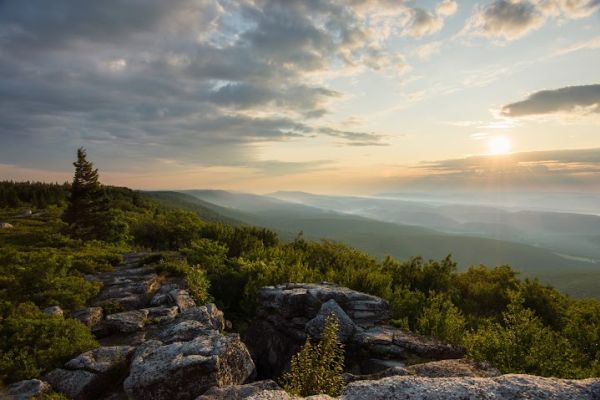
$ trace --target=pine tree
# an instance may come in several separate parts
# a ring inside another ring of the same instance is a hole
[[[64,213],[62,218],[69,226],[69,230],[72,235],[80,238],[87,239],[94,238],[94,230],[101,217],[102,213],[106,211],[106,199],[104,198],[102,188],[98,180],[98,170],[93,168],[93,164],[86,159],[87,155],[84,148],[77,149],[77,161],[73,163],[75,170],[75,175],[70,190],[70,194],[67,208]]]

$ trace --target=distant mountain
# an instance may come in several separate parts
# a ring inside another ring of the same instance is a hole
[[[267,196],[230,192],[201,190],[185,192],[204,202],[214,202],[230,212],[235,210],[242,222],[265,227],[279,231],[285,237],[290,238],[301,232],[307,237],[313,239],[327,238],[342,242],[379,257],[391,255],[399,259],[407,259],[414,256],[422,256],[427,259],[440,259],[451,253],[462,269],[472,265],[484,264],[490,266],[509,264],[526,275],[540,277],[543,281],[545,274],[574,273],[584,273],[600,271],[600,265],[581,260],[562,257],[547,249],[520,243],[461,234],[450,234],[418,226],[381,221],[347,213],[336,212],[302,204],[298,202],[285,201],[280,193]],[[342,201],[338,197],[327,197],[327,201]],[[302,193],[303,201],[312,196]],[[576,288],[570,287],[570,291],[577,292]],[[555,282],[556,286],[561,287],[560,282]],[[356,203],[365,201],[359,198]]]
[[[593,215],[512,209],[470,204],[450,203],[455,198],[449,197],[446,202],[440,202],[440,195],[428,201],[423,194],[421,201],[411,201],[404,199],[369,197],[335,196],[323,196],[297,192],[277,192],[270,195],[277,198],[326,209],[349,213],[388,222],[416,225],[448,233],[482,237],[512,241],[550,249],[556,252],[573,256],[600,260],[600,247],[597,243],[597,239],[600,235],[600,216]]]

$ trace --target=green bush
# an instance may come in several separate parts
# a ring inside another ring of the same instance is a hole
[[[309,396],[321,394],[326,394],[332,396],[339,396],[343,389],[342,373],[344,368],[344,349],[338,337],[339,327],[339,321],[333,313],[327,316],[321,340],[314,345],[308,337],[300,352],[292,357],[290,371],[284,374],[282,379],[284,389],[292,395],[303,396]]]
[[[446,295],[440,294],[434,294],[428,298],[427,304],[417,322],[417,332],[424,335],[428,335],[454,343],[460,343],[464,335],[466,322],[461,312],[451,301]]]
[[[0,326],[0,379],[6,383],[36,377],[54,368],[59,367],[65,362],[74,356],[98,346],[91,333],[87,327],[76,320],[46,315],[31,303],[23,303],[16,307],[13,312],[1,321]]]

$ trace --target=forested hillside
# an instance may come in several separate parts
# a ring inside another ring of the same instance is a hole
[[[96,199],[82,198],[93,203],[89,216],[84,212],[75,221],[65,222],[65,210],[74,209],[74,191],[71,185],[3,182],[0,186],[4,194],[0,209],[0,291],[0,377],[4,383],[37,376],[60,365],[72,356],[97,345],[91,332],[75,319],[52,317],[41,312],[45,307],[58,305],[68,313],[79,309],[100,290],[99,284],[85,280],[83,275],[94,271],[109,270],[121,261],[121,254],[134,250],[150,251],[155,255],[145,262],[156,266],[156,271],[177,271],[187,279],[195,295],[203,299],[212,298],[234,324],[234,329],[242,331],[253,315],[258,287],[277,283],[330,281],[387,299],[392,307],[394,323],[398,326],[465,346],[470,357],[491,362],[502,371],[564,377],[600,376],[600,302],[593,300],[576,300],[534,280],[522,280],[510,266],[491,268],[479,266],[457,273],[457,265],[449,256],[430,262],[418,257],[402,260],[387,257],[381,261],[339,242],[309,240],[301,235],[284,244],[275,232],[263,228],[218,222],[221,218],[204,210],[205,220],[192,212],[165,206],[166,195],[148,195],[128,189],[93,185]],[[184,254],[186,261],[174,261],[172,254]],[[100,215],[104,223],[91,225],[80,221],[98,221]],[[107,303],[105,313],[114,312]]]

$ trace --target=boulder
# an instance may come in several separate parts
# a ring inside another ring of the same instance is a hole
[[[264,391],[276,391],[280,392],[282,390],[273,380],[264,380],[242,385],[235,385],[223,387],[214,387],[205,392],[202,396],[199,397],[195,400],[239,400],[246,399],[252,396],[252,397]]]
[[[493,377],[502,375],[499,371],[488,363],[484,362],[480,362],[464,359],[450,359],[412,365],[406,368],[407,372],[414,375],[433,378],[444,377]]]
[[[315,317],[306,324],[305,328],[307,333],[308,333],[314,338],[320,339],[325,326],[326,320],[329,315],[334,315],[337,319],[339,323],[339,330],[338,337],[342,342],[346,342],[351,338],[355,331],[356,327],[353,321],[335,301],[332,299],[324,303]]]
[[[79,369],[101,374],[103,373],[107,373],[116,369],[121,369],[126,368],[133,353],[135,348],[131,346],[106,346],[83,353],[77,357],[69,361],[65,364],[65,368],[73,370]]]
[[[246,342],[252,353],[259,372],[259,378],[264,379],[276,378],[288,367],[291,357],[298,352],[308,336],[319,338],[327,315],[333,312],[340,322],[340,338],[346,344],[346,363],[349,370],[360,375],[380,372],[392,366],[401,367],[408,363],[455,358],[461,358],[464,354],[464,349],[432,338],[420,336],[386,324],[391,316],[391,309],[386,301],[377,297],[328,283],[317,284],[289,284],[265,287],[260,290],[259,301],[256,317],[247,331]]]
[[[112,330],[123,333],[130,333],[143,329],[149,313],[148,309],[143,309],[139,310],[135,310],[129,311],[108,315],[105,320],[106,325]]]
[[[25,380],[14,383],[8,386],[4,390],[0,390],[0,398],[8,400],[21,400],[42,399],[44,395],[50,393],[52,389],[49,384],[38,379],[32,379],[30,380]]]
[[[103,316],[103,309],[100,307],[88,307],[81,310],[72,313],[72,317],[79,320],[88,327],[92,328],[98,324],[102,320]]]
[[[56,369],[46,374],[45,378],[54,389],[65,394],[71,399],[90,399],[97,398],[126,375],[128,364],[135,348],[127,346],[112,346],[110,347],[102,347],[84,353],[66,363],[63,368]]]
[[[57,305],[53,306],[51,306],[44,309],[43,312],[43,313],[47,315],[61,317],[61,318],[64,317],[64,313],[61,307]]]
[[[15,227],[11,224],[6,222],[1,222],[0,225],[0,229],[12,229]]]
[[[124,388],[130,399],[194,399],[213,386],[223,386],[240,384],[253,375],[255,367],[249,353],[237,334],[229,334],[225,335],[213,330],[209,330],[203,335],[186,342],[177,342],[166,344],[157,340],[150,340],[142,344],[135,352],[130,368],[130,373],[124,383]]]
[[[195,301],[192,299],[187,290],[175,289],[170,291],[168,295],[169,303],[175,305],[179,308],[181,312],[189,308],[195,307],[196,305]]]
[[[456,377],[436,378],[409,376],[396,376],[373,381],[360,381],[349,384],[341,396],[342,400],[461,400],[467,399],[472,400],[525,400],[596,400],[600,398],[600,379],[574,380],[565,380],[527,375],[505,375],[490,378],[476,377]]]
[[[105,389],[106,382],[101,375],[91,372],[83,370],[70,370],[58,368],[51,371],[43,377],[51,385],[54,390],[64,393],[69,399],[78,400],[85,400],[99,397]]]

